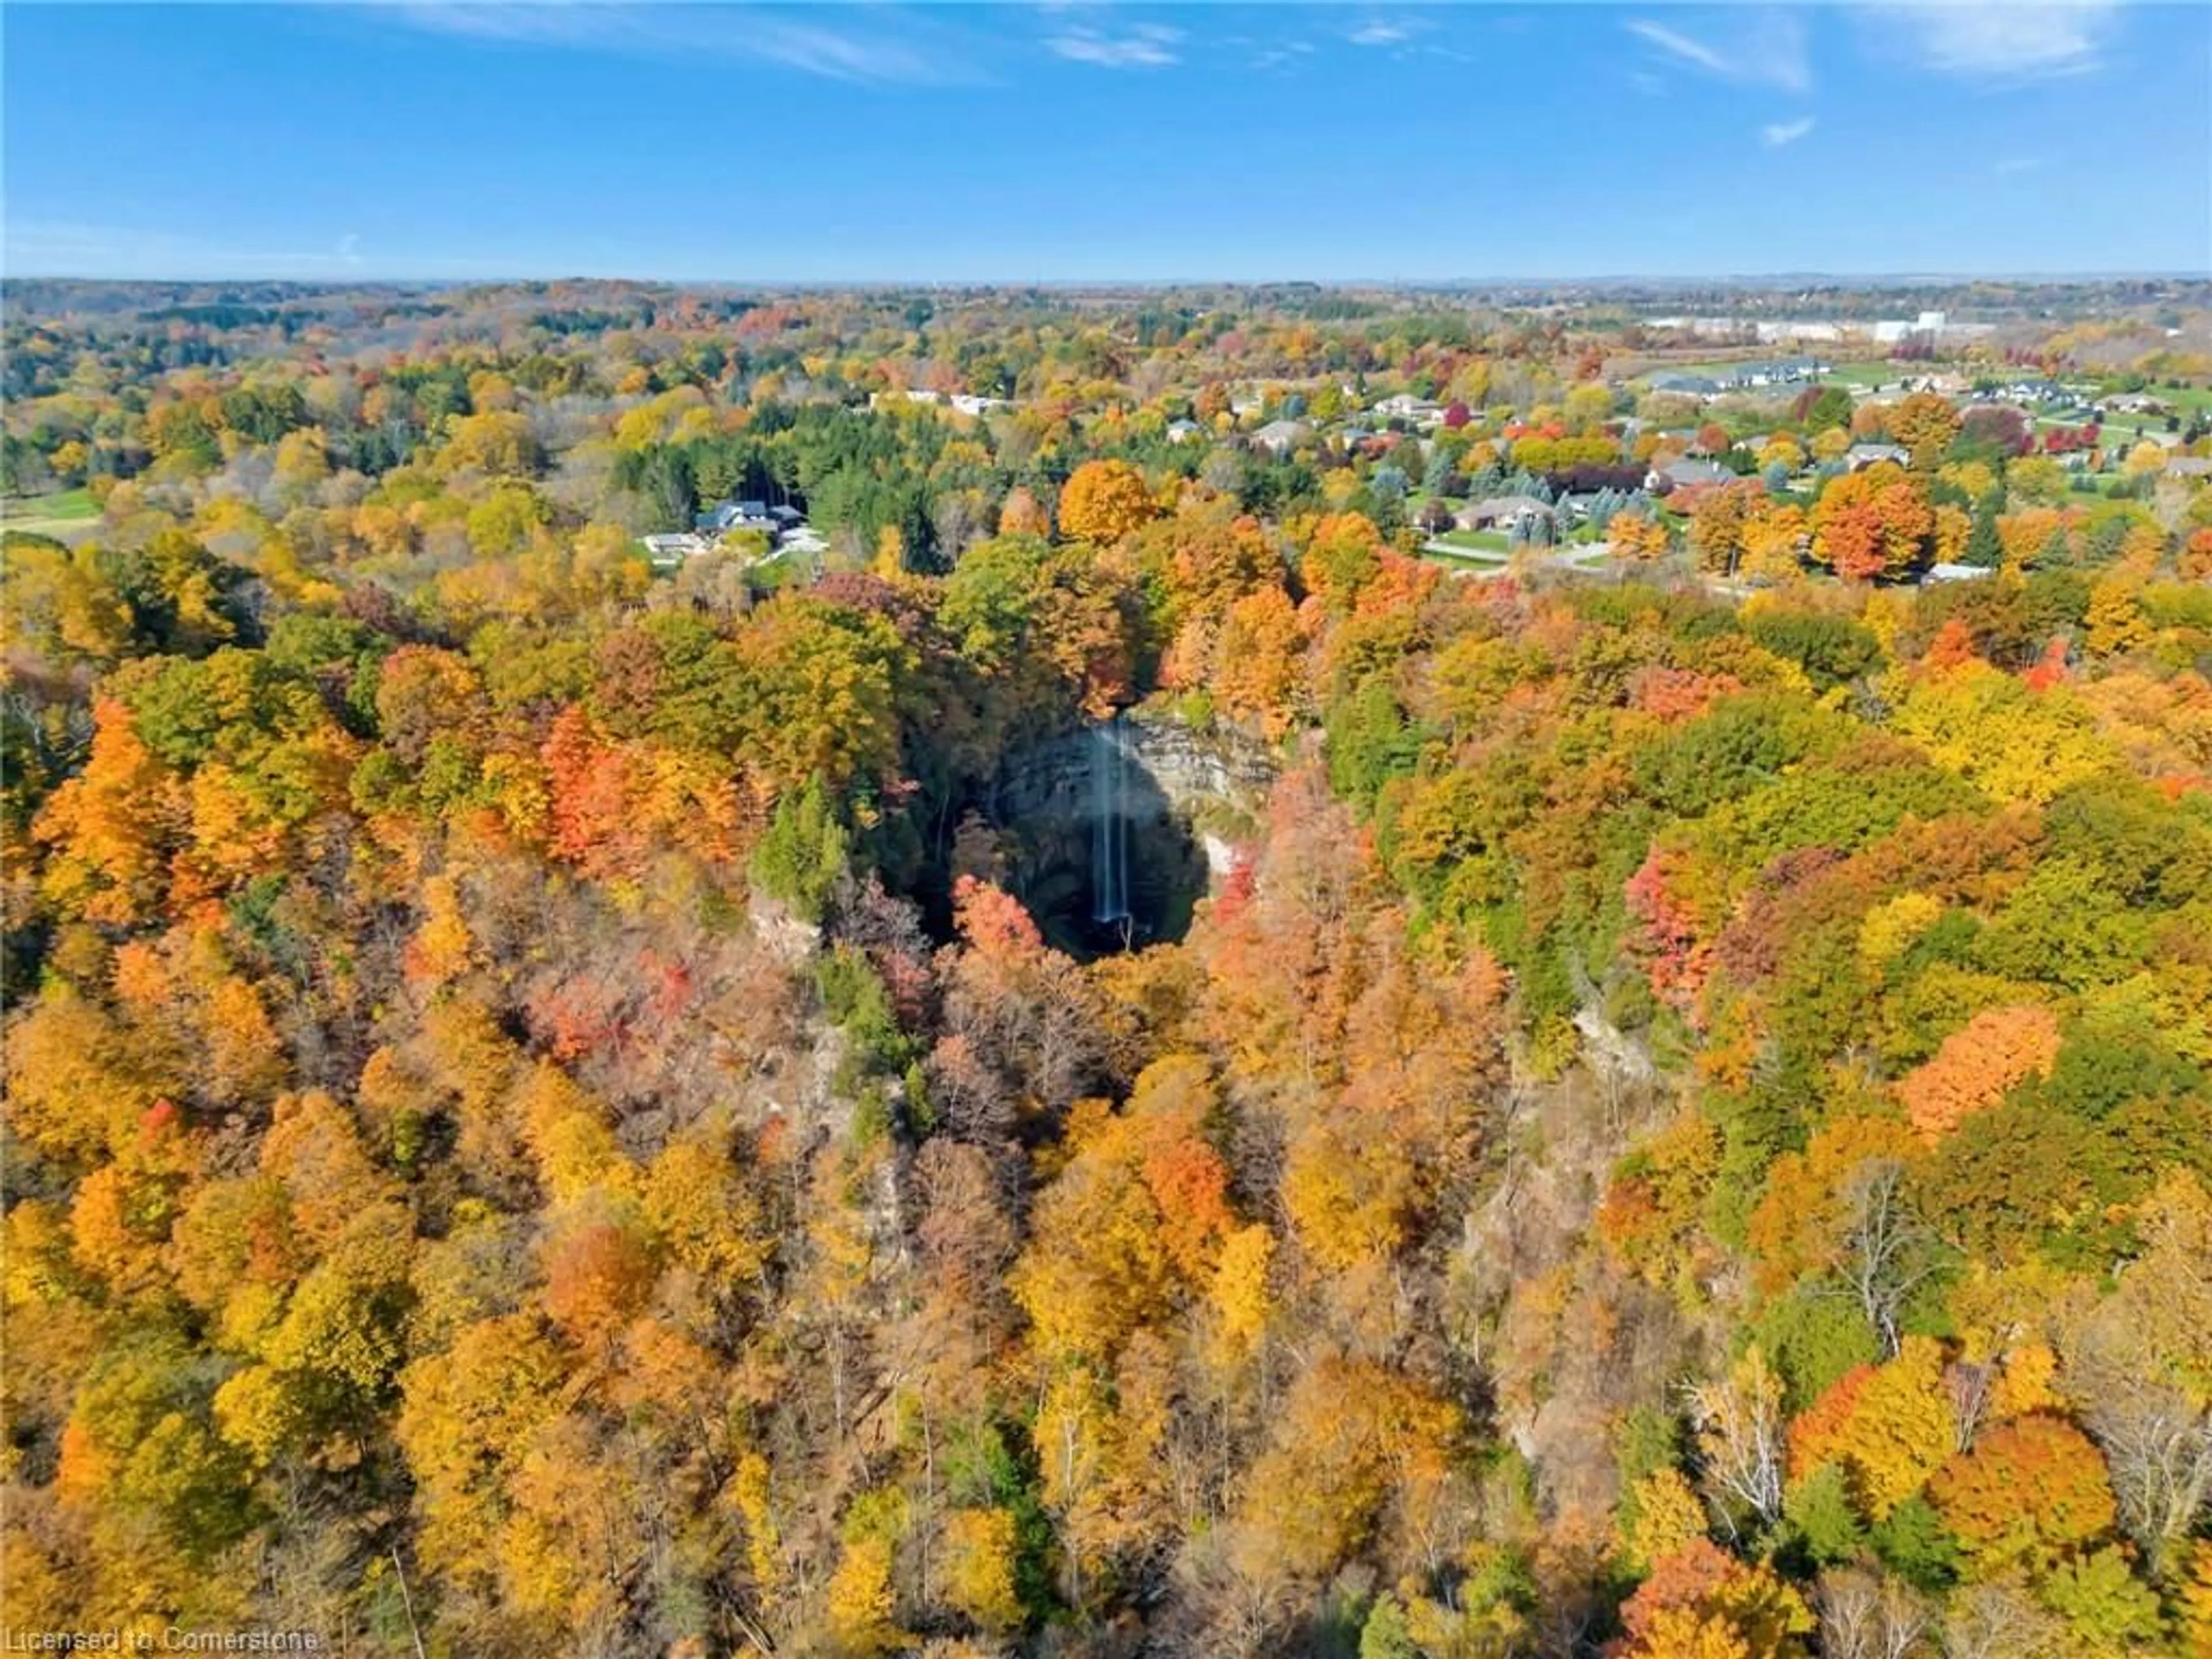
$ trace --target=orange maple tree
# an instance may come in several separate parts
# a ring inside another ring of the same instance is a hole
[[[1984,1010],[1946,1039],[1934,1057],[1899,1082],[1897,1092],[1916,1131],[1930,1145],[1939,1140],[1970,1115],[1996,1104],[2008,1090],[2032,1074],[2048,1075],[2061,1046],[2057,1021],[2049,1009],[2033,1005]]]

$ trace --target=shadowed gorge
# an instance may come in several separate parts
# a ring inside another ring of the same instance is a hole
[[[1177,718],[1148,712],[1125,714],[1013,753],[1001,769],[986,810],[1008,860],[1009,882],[1052,944],[1082,958],[1182,939],[1195,905],[1231,868],[1231,842],[1252,834],[1274,775],[1273,758],[1255,741],[1230,729],[1198,732]]]

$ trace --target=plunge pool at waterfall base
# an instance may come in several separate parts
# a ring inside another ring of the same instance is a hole
[[[1009,756],[993,785],[964,808],[988,836],[971,837],[970,857],[945,869],[947,885],[961,867],[989,875],[1020,899],[1052,946],[1085,961],[1183,938],[1198,904],[1229,870],[1235,847],[1255,837],[1275,772],[1274,757],[1258,742],[1227,728],[1201,732],[1158,711],[1133,710],[1115,718],[1051,736]]]
[[[1079,959],[1091,959],[1183,938],[1197,903],[1208,891],[1211,872],[1204,843],[1190,827],[1172,815],[1125,817],[1120,825],[1128,855],[1117,899],[1100,890],[1093,855],[1091,824],[1075,824],[1063,829],[1013,826],[1010,838],[1022,847],[1012,884],[1050,945]]]

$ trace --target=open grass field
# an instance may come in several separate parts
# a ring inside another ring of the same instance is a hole
[[[1440,533],[1434,540],[1453,549],[1473,554],[1492,554],[1501,559],[1510,553],[1511,545],[1506,535],[1498,532],[1454,530]]]
[[[87,489],[80,489],[44,496],[0,498],[0,529],[58,537],[74,530],[80,530],[99,520],[100,508]]]
[[[2144,387],[2140,395],[2155,398],[2181,416],[2185,422],[2194,414],[2212,413],[2212,387],[2193,386],[2175,387],[2159,383]],[[2164,415],[2136,416],[2131,414],[2118,417],[2131,425],[2138,417],[2148,422],[2160,423],[2167,417]],[[2112,391],[2098,400],[2107,408],[2112,400],[2128,394]]]
[[[1830,373],[1821,377],[1821,382],[1854,386],[1874,386],[1895,383],[1910,372],[1911,366],[1883,361],[1836,363]]]

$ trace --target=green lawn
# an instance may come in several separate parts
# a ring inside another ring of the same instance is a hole
[[[1888,362],[1865,362],[1835,364],[1829,374],[1821,377],[1820,384],[1832,383],[1869,386],[1894,383],[1913,370],[1914,366]]]
[[[2132,416],[2118,422],[2107,421],[2100,428],[2100,446],[2108,448],[2130,449],[2149,434],[2164,432],[2162,420],[2156,422],[2145,422],[2139,427]]]
[[[2156,419],[2128,416],[2116,421],[2107,421],[2100,427],[2100,441],[2101,447],[2124,453],[2130,448],[2146,434],[2163,431],[2163,416]],[[2034,424],[2039,431],[2075,430],[2084,423],[2081,420],[2039,415]]]
[[[0,519],[11,522],[22,519],[32,519],[81,521],[99,518],[100,510],[88,489],[82,487],[64,492],[40,496],[0,498]]]
[[[2193,415],[2212,412],[2212,389],[2191,386],[2179,389],[2154,385],[2142,394],[2160,399],[2179,418],[2182,428],[2186,428]],[[2106,422],[2104,429],[2108,439],[2115,429],[2130,435],[2130,442],[2136,433],[2166,433],[2169,415],[2115,414]],[[2099,401],[2109,410],[2110,398]]]
[[[1511,544],[1507,536],[1500,532],[1453,530],[1440,533],[1434,540],[1450,547],[1469,552],[1494,554],[1502,557],[1511,551]]]
[[[2212,387],[2186,386],[2176,389],[2158,383],[2144,388],[2141,394],[2158,399],[2183,416],[2185,425],[2191,412],[2212,411]],[[2108,395],[2113,398],[2128,394],[2116,392]],[[2161,423],[2166,416],[2154,417]],[[2131,421],[2137,417],[2130,416],[2123,418]]]
[[[99,520],[101,511],[87,489],[80,489],[44,496],[0,498],[0,529],[56,537],[65,532],[82,528]]]

